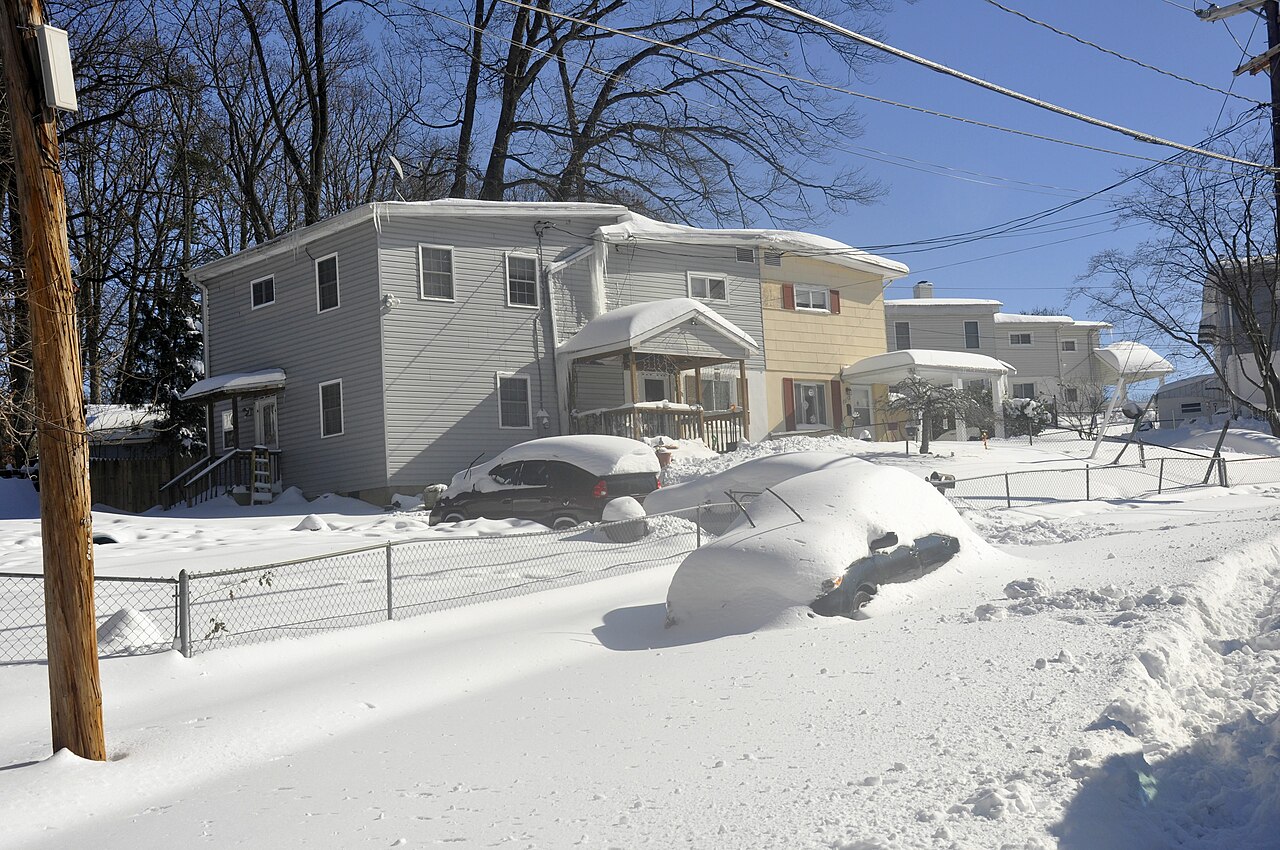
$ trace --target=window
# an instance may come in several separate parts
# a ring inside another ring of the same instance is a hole
[[[708,411],[728,411],[733,403],[733,382],[725,379],[705,378],[702,381],[702,407]]]
[[[233,411],[227,410],[222,412],[221,416],[222,446],[223,450],[230,450],[236,448],[235,424]]]
[[[965,345],[966,349],[976,349],[980,347],[979,328],[979,323],[976,321],[964,321]]]
[[[829,290],[822,288],[809,288],[796,286],[794,290],[795,305],[797,309],[806,309],[829,310]]]
[[[340,307],[338,262],[337,255],[331,255],[315,261],[318,312],[323,312]]]
[[[1192,403],[1182,403],[1180,406],[1180,414],[1184,415],[1199,414],[1203,412],[1202,403],[1198,402]]]
[[[275,298],[274,293],[274,279],[271,275],[251,282],[251,308],[254,309],[274,303]]]
[[[419,245],[420,274],[420,294],[422,298],[453,301],[454,297],[453,278],[453,252],[451,248],[426,245]]]
[[[521,464],[518,462],[497,465],[490,471],[489,476],[496,482],[503,485],[514,485],[517,483]]]
[[[509,306],[537,308],[539,304],[537,257],[513,254],[508,254],[506,258],[507,288],[507,302]]]
[[[695,298],[712,301],[727,302],[727,283],[725,277],[700,274],[690,272],[688,276],[689,296]]]
[[[911,339],[910,326],[909,322],[894,322],[895,334],[895,346],[896,350],[905,350],[911,348]]]
[[[827,400],[828,385],[821,383],[798,383],[794,383],[795,402],[795,410],[797,429],[829,427],[829,406]]]
[[[1077,340],[1064,340],[1061,344],[1061,350],[1064,352],[1073,352],[1077,351]]]
[[[1011,333],[1009,336],[1009,344],[1012,346],[1030,346],[1032,343],[1032,334],[1028,332],[1029,333]]]
[[[736,258],[738,262],[751,263],[755,263],[755,249],[748,247],[736,247]]]
[[[1079,400],[1079,396],[1078,389],[1074,387],[1067,387],[1063,389],[1063,400],[1067,403],[1077,403]]]
[[[525,376],[508,376],[498,375],[497,380],[499,407],[499,427],[506,429],[526,429],[531,427],[530,389],[530,379]]]
[[[1036,395],[1034,383],[1014,383],[1011,388],[1012,395],[1016,398],[1033,399]]]
[[[544,487],[549,485],[549,476],[548,463],[542,460],[524,461],[520,469],[519,481],[520,485]]]
[[[667,399],[667,383],[665,378],[659,378],[647,377],[643,379],[643,400],[646,402],[659,402]]]
[[[781,267],[782,255],[779,251],[765,249],[763,256],[763,261],[764,265],[768,266]]]
[[[325,438],[344,434],[342,383],[341,379],[324,383],[319,385],[321,419],[321,437]]]

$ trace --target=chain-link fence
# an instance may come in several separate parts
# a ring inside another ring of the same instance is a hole
[[[430,539],[386,543],[317,557],[233,570],[187,573],[170,580],[99,578],[94,582],[100,654],[137,654],[178,648],[188,655],[219,647],[250,644],[424,614],[662,566],[676,566],[688,553],[728,526],[742,509],[738,504],[715,504],[672,513],[556,531],[484,536],[441,536]],[[44,589],[41,575],[0,574],[3,608],[0,615],[0,663],[27,663],[45,660]]]
[[[99,653],[103,656],[138,654],[168,650],[176,647],[179,630],[179,611],[177,603],[177,580],[122,577],[95,577],[94,596]],[[43,575],[0,573],[0,599],[4,600],[0,613],[0,664],[43,662],[46,658],[47,643]]]

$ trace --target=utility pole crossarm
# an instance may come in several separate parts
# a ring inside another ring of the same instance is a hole
[[[1197,17],[1207,22],[1214,22],[1228,18],[1243,12],[1255,11],[1264,4],[1265,0],[1243,0],[1222,7],[1212,4],[1206,9],[1194,10]]]

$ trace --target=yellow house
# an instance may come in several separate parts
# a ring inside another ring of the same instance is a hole
[[[884,437],[884,423],[880,422],[886,388],[881,385],[841,385],[840,369],[886,351],[883,293],[890,282],[909,274],[905,265],[844,246],[842,251],[799,253],[761,252],[762,308],[766,366],[765,377],[767,429],[770,434],[840,429],[856,434],[867,430],[876,438]]]

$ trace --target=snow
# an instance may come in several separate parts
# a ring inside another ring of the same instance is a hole
[[[968,298],[930,298],[889,299],[884,301],[885,307],[909,307],[950,306],[1002,306],[1002,302],[997,300]]]
[[[892,531],[905,546],[930,533],[940,533],[961,539],[961,551],[970,559],[992,554],[936,489],[903,470],[878,466],[860,460],[822,455],[810,470],[773,484],[770,491],[753,501],[739,519],[717,539],[687,556],[675,574],[666,599],[669,625],[732,634],[751,632],[765,624],[810,616],[807,606],[822,594],[823,583],[842,578],[848,565],[870,555],[870,542]],[[803,456],[782,455],[746,463],[722,475],[743,471],[742,479],[762,483],[782,472],[788,463],[803,468]]]
[[[154,435],[153,428],[163,420],[165,414],[161,409],[143,405],[88,404],[86,408],[86,426],[90,439],[95,442],[119,442],[131,439],[150,438]]]
[[[188,401],[220,393],[248,392],[284,386],[286,378],[284,370],[276,368],[247,372],[226,373],[208,377],[196,382],[182,394],[181,399]]]
[[[817,450],[803,450],[764,455],[749,459],[716,472],[707,472],[680,483],[674,482],[646,496],[646,508],[650,514],[681,511],[703,504],[720,504],[730,500],[726,492],[757,494],[785,480],[821,469],[847,464],[865,466],[867,462],[845,453]]]
[[[602,521],[606,523],[639,518],[646,516],[646,510],[635,498],[628,496],[611,499],[605,506],[602,512]]]
[[[1119,341],[1095,350],[1095,355],[1114,371],[1125,376],[1130,382],[1134,382],[1168,375],[1174,373],[1174,368],[1169,362],[1145,345],[1131,341]]]
[[[101,662],[108,761],[100,764],[49,751],[48,677],[43,664],[0,665],[0,820],[14,848],[217,846],[278,847],[771,847],[801,850],[1131,850],[1264,850],[1280,831],[1280,692],[1275,667],[1280,638],[1280,483],[1230,488],[1204,487],[1138,499],[1040,504],[1032,508],[960,512],[965,524],[986,540],[919,581],[881,588],[862,621],[783,614],[750,633],[713,635],[663,624],[675,565],[401,621],[181,658],[178,653],[128,655],[158,635],[124,612],[112,630],[125,649]],[[95,524],[122,541],[95,550],[99,572],[129,574],[270,562],[372,542],[487,531],[503,569],[526,569],[502,556],[519,524],[479,521],[428,531],[420,514],[385,514],[336,497],[309,502],[292,493],[279,504],[240,509],[226,503],[142,516],[95,514]],[[677,452],[667,473],[686,481],[766,455],[811,448],[859,457],[919,479],[935,469],[964,476],[1081,465],[1092,444],[1065,439],[938,445],[933,455],[902,455],[902,445],[792,437],[701,460]],[[0,521],[0,571],[39,563],[39,526],[31,514]],[[797,487],[798,477],[775,488],[804,513],[860,496]],[[942,513],[926,490],[888,513],[923,527]],[[25,513],[11,507],[26,482],[0,478],[0,517]],[[290,530],[314,512],[335,530],[303,534]],[[866,538],[856,519],[848,535],[850,547]],[[752,517],[775,519],[768,501]]]
[[[758,350],[759,346],[751,336],[704,304],[689,297],[633,304],[607,312],[590,320],[572,337],[558,347],[557,354],[571,354],[577,357],[615,352],[624,349],[637,347],[652,336],[687,320],[700,322],[717,330],[726,337],[751,352]]]
[[[0,520],[25,519],[39,517],[39,493],[28,478],[0,478]]]
[[[605,435],[571,435],[542,438],[521,443],[504,450],[493,459],[455,474],[443,497],[452,497],[471,490],[490,491],[498,489],[509,489],[513,486],[500,484],[489,478],[489,472],[498,465],[523,460],[554,460],[572,464],[600,477],[626,474],[659,473],[659,463],[653,448],[642,442],[628,438]]]
[[[711,229],[661,222],[636,213],[627,213],[616,224],[599,227],[596,234],[605,242],[644,242],[664,244],[724,245],[733,246],[761,246],[860,270],[869,271],[895,278],[908,274],[909,268],[904,264],[868,253],[833,239],[805,232],[786,230],[741,228],[737,229]]]
[[[840,375],[847,380],[865,380],[869,376],[879,374],[900,373],[904,379],[911,370],[932,370],[936,372],[965,372],[995,374],[1016,374],[1016,369],[1007,363],[988,356],[973,353],[920,349],[904,349],[863,358],[854,364],[843,368]]]
[[[1014,314],[997,312],[992,316],[995,324],[1058,324],[1071,325],[1076,322],[1072,317],[1060,315],[1042,315]]]

